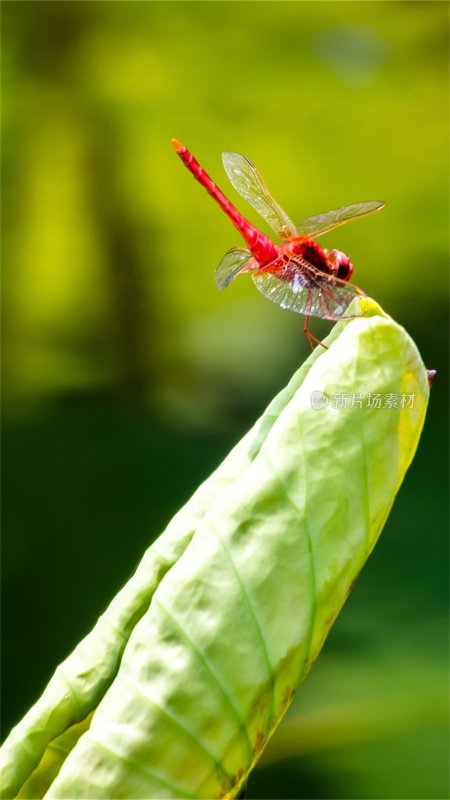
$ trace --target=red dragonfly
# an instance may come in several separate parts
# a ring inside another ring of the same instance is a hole
[[[232,185],[239,193],[262,217],[283,240],[283,244],[276,244],[247,220],[223,194],[184,145],[173,139],[173,146],[185,165],[225,212],[246,242],[248,249],[232,248],[224,256],[215,272],[215,280],[219,289],[223,289],[239,274],[249,272],[258,290],[268,299],[285,309],[304,315],[304,331],[312,350],[312,341],[322,344],[308,329],[310,315],[333,321],[343,317],[351,301],[358,296],[364,296],[364,291],[348,282],[353,272],[353,265],[348,256],[336,249],[329,251],[321,247],[314,239],[349,221],[374,213],[384,207],[384,202],[374,201],[351,205],[304,219],[296,226],[273,198],[253,163],[243,155],[232,152],[224,152],[222,157],[225,170]]]

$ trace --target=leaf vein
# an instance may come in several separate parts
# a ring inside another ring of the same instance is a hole
[[[274,696],[275,692],[274,675],[274,669],[270,657],[260,621],[259,621],[256,610],[248,592],[247,591],[236,564],[227,545],[214,524],[212,528],[226,555],[240,587],[253,621],[256,632],[260,640],[261,648],[268,672],[271,689],[271,710],[269,720],[269,730],[275,718],[275,703]]]
[[[234,702],[230,692],[222,683],[209,661],[186,632],[182,626],[171,612],[166,607],[156,595],[153,600],[177,629],[182,637],[196,655],[203,665],[206,671],[210,674],[229,706],[243,733],[246,739],[250,755],[253,755],[253,749],[244,720]]]
[[[174,786],[169,780],[153,770],[136,762],[135,760],[118,753],[112,748],[106,745],[93,735],[92,729],[85,735],[91,739],[94,745],[105,752],[110,756],[145,776],[169,788],[174,793],[174,797],[180,798],[183,797],[189,800],[198,800],[195,795],[178,786]]]
[[[310,581],[311,585],[310,604],[310,614],[308,622],[307,641],[307,655],[303,667],[306,668],[311,654],[310,651],[312,644],[317,605],[316,573],[314,563],[314,557],[311,534],[310,533],[306,513],[302,517],[301,509],[292,497],[284,481],[268,455],[264,448],[264,455],[266,460],[282,488],[288,500],[297,512],[303,523],[302,528],[304,532],[304,536],[310,569]],[[296,415],[300,434],[300,440],[302,444],[302,452],[305,464],[306,459],[304,454],[301,424],[298,415]],[[300,672],[299,681],[304,676],[304,672]],[[305,511],[305,498],[302,505]]]
[[[204,739],[191,729],[175,714],[150,697],[147,692],[140,688],[122,668],[119,673],[118,677],[145,700],[151,707],[167,719],[177,727],[193,741],[211,760],[215,766],[219,766],[227,780],[231,783],[231,777],[221,765],[220,758],[211,751]]]

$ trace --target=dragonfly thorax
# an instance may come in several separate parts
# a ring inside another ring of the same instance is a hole
[[[327,251],[322,248],[315,240],[302,237],[293,237],[284,247],[288,256],[299,256],[307,262],[318,269],[327,274],[332,274],[333,270],[329,265]]]
[[[336,249],[329,251],[321,247],[315,240],[304,237],[292,237],[286,244],[278,246],[280,254],[284,260],[288,260],[293,257],[297,256],[325,274],[336,277],[341,280],[348,281],[353,273],[353,265],[347,255]]]

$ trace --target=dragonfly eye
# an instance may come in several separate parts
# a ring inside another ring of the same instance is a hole
[[[349,257],[342,252],[338,250],[332,250],[329,255],[334,263],[336,272],[336,277],[341,280],[348,281],[353,273],[353,265],[350,260]]]

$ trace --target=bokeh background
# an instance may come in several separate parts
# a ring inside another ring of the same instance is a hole
[[[448,4],[441,2],[3,2],[3,582],[3,729],[6,733],[41,692],[56,665],[90,628],[171,516],[235,443],[307,355],[300,319],[264,301],[249,280],[237,280],[223,295],[214,288],[213,271],[225,250],[240,243],[234,229],[181,165],[169,144],[173,135],[185,142],[235,201],[221,166],[221,150],[242,151],[255,161],[278,200],[295,219],[361,200],[384,199],[388,204],[381,214],[337,230],[322,241],[351,254],[357,282],[411,332],[427,365],[438,370],[422,441],[383,535],[292,708],[249,781],[249,798],[448,798],[448,669],[447,436]],[[324,335],[330,326],[316,322],[313,331]],[[255,213],[237,202],[255,223]]]

